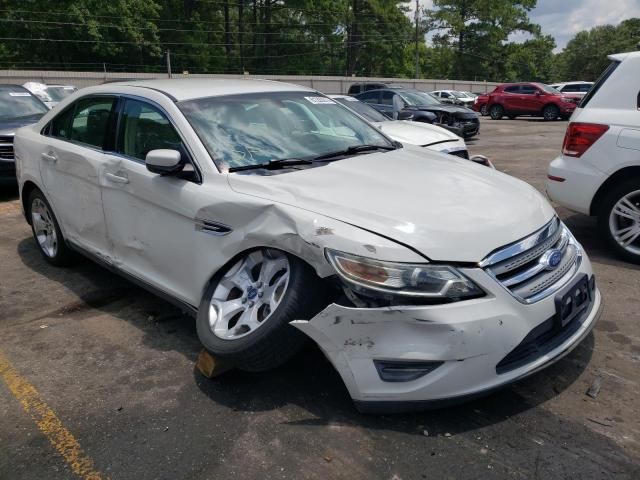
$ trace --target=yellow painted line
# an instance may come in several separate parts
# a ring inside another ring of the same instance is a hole
[[[20,403],[25,411],[29,413],[41,432],[45,435],[54,448],[59,452],[75,474],[86,480],[101,480],[106,478],[98,471],[94,469],[93,461],[85,455],[80,445],[74,436],[64,426],[61,421],[40,396],[39,392],[27,380],[23,378],[0,351],[0,375],[12,393]]]

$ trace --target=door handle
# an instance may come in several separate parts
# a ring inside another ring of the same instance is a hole
[[[43,153],[45,152],[41,153],[41,158],[47,161],[51,162],[55,162],[57,161],[57,157],[55,154],[51,153]]]
[[[128,184],[129,183],[129,179],[127,177],[123,176],[116,175],[111,173],[105,173],[105,178],[110,181],[114,183],[124,184]]]

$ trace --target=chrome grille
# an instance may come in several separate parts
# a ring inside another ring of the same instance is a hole
[[[575,272],[581,260],[581,248],[570,232],[562,222],[556,217],[541,229],[524,239],[493,252],[481,264],[482,268],[512,294],[515,298],[524,303],[534,303],[552,294],[563,286]],[[552,255],[555,259],[553,266],[550,261]]]
[[[0,136],[0,158],[7,160],[13,160],[14,158],[13,136],[2,135],[4,136]]]

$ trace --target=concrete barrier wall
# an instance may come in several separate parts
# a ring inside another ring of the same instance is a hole
[[[233,75],[211,74],[174,74],[172,78],[226,78],[230,79],[247,78],[259,78],[286,82],[311,87],[327,94],[335,94],[346,93],[350,85],[357,82],[372,82],[391,83],[424,91],[430,91],[442,89],[449,89],[482,92],[492,91],[498,83],[489,82],[427,79],[405,79],[393,78],[313,76],[263,75]],[[80,88],[100,84],[109,81],[139,79],[167,78],[167,74],[147,73],[99,72],[6,70],[0,70],[0,83],[21,84],[30,81],[35,81],[51,84],[71,84]]]

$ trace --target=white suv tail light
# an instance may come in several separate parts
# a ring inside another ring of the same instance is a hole
[[[573,122],[568,125],[564,139],[562,150],[563,155],[580,158],[609,128],[608,125],[588,123]]]

